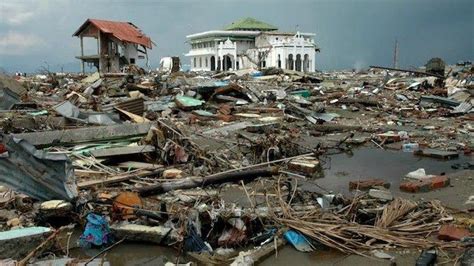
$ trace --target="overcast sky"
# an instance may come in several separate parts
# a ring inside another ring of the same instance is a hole
[[[178,55],[188,64],[188,60],[183,55],[190,48],[185,42],[185,35],[208,30],[219,29],[235,20],[244,17],[252,17],[273,24],[283,31],[294,31],[297,27],[300,31],[316,33],[316,41],[322,51],[316,56],[317,68],[325,70],[379,65],[392,66],[395,39],[399,40],[399,66],[404,67],[420,66],[432,57],[440,57],[449,63],[454,63],[459,60],[472,60],[474,53],[474,0],[320,0],[248,0],[166,0],[162,1],[140,0],[127,1],[83,0],[79,1],[55,0],[0,0],[0,67],[9,71],[34,71],[47,64],[54,70],[58,70],[62,66],[67,70],[79,70],[79,61],[73,57],[80,52],[79,39],[71,36],[75,30],[88,18],[108,19],[132,22],[143,30],[157,45],[150,53],[151,64],[156,66],[162,56]],[[94,50],[93,43],[88,42],[85,47],[89,50]]]

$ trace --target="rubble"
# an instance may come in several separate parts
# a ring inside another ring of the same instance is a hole
[[[81,249],[97,248],[105,253],[117,245],[134,242],[173,247],[194,262],[239,265],[255,264],[285,245],[296,247],[291,252],[325,252],[328,248],[351,254],[397,261],[390,249],[416,249],[441,251],[434,258],[459,256],[468,245],[469,225],[454,217],[457,212],[472,213],[472,204],[464,204],[462,211],[445,207],[446,197],[439,201],[430,199],[461,187],[449,173],[458,170],[473,176],[469,165],[474,147],[472,119],[473,89],[472,69],[467,66],[445,66],[447,73],[375,67],[361,72],[339,71],[313,73],[264,68],[232,70],[216,73],[179,71],[179,61],[173,57],[165,60],[159,71],[148,71],[129,64],[122,73],[94,73],[88,76],[73,74],[19,77],[14,91],[0,87],[1,108],[0,181],[8,186],[0,192],[0,235],[16,235],[17,230],[35,230],[36,226],[51,226],[50,233],[67,224],[74,224],[82,235],[69,242],[79,242]],[[390,175],[393,161],[379,164],[369,161],[359,162],[367,171],[347,171],[335,176],[326,176],[337,156],[351,156],[361,150],[400,154],[403,165],[395,177]],[[2,253],[3,257],[26,261],[48,261],[35,251],[33,246],[25,245],[23,254]],[[76,259],[61,246],[49,251],[65,260]],[[56,234],[45,245],[45,249],[59,238]],[[423,162],[438,162],[441,166],[433,168]],[[374,175],[373,168],[388,170]],[[325,187],[333,181],[336,185]]]

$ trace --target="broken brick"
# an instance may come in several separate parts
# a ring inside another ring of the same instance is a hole
[[[320,161],[313,157],[303,157],[301,158],[291,160],[288,164],[288,168],[292,170],[307,174],[313,174],[317,172],[320,168]]]
[[[220,105],[218,112],[223,115],[230,115],[232,112],[232,107],[230,105],[226,104],[221,104],[223,105]]]
[[[230,122],[235,120],[235,117],[233,115],[219,114],[217,116],[219,120],[226,122]]]
[[[431,178],[431,188],[433,189],[437,189],[449,186],[450,182],[450,178],[449,178],[445,176],[437,176]]]
[[[421,180],[411,181],[402,182],[400,185],[400,190],[407,192],[413,193],[424,192],[428,192],[432,190],[439,189],[450,185],[450,181],[449,177],[443,176],[436,176],[430,178]]]
[[[383,133],[381,134],[377,134],[378,138],[385,143],[392,143],[401,141],[401,139],[400,135],[393,133]]]
[[[381,179],[367,179],[369,180],[364,180],[350,181],[349,184],[349,189],[369,190],[370,189],[376,187],[381,187],[390,188],[390,183],[385,181]]]
[[[419,180],[415,181],[410,181],[404,182],[400,184],[400,190],[407,192],[414,193],[423,192],[427,192],[431,190],[431,181],[429,180]]]
[[[442,225],[439,231],[438,235],[438,239],[448,241],[458,241],[465,237],[471,236],[470,235],[470,233],[467,229],[454,226],[455,225]]]

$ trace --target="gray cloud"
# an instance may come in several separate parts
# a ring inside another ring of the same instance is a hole
[[[2,23],[6,23],[13,26],[17,25],[21,25],[29,20],[34,16],[34,12],[29,8],[25,2],[2,2],[0,9],[0,16]]]
[[[0,55],[12,55],[21,56],[37,52],[41,49],[45,47],[46,42],[38,36],[33,34],[25,34],[17,32],[11,31],[0,35]]]
[[[151,64],[156,66],[161,56],[180,55],[182,60],[187,60],[183,55],[189,49],[184,37],[191,33],[220,28],[239,18],[250,16],[278,26],[280,30],[289,31],[295,30],[297,24],[300,31],[317,33],[316,40],[321,48],[321,53],[317,55],[316,61],[318,69],[332,69],[362,67],[372,64],[391,65],[394,42],[398,38],[400,49],[400,65],[406,67],[423,65],[430,57],[439,56],[451,63],[464,59],[471,59],[474,51],[473,40],[474,2],[469,0],[448,1],[444,0],[363,0],[359,1],[343,0],[324,1],[312,0],[275,1],[265,0],[242,1],[232,0],[182,0],[154,1],[140,0],[132,1],[90,0],[74,1],[58,0],[38,1],[16,0],[1,0],[0,7],[0,39],[11,39],[12,33],[38,37],[37,45],[24,45],[21,53],[0,53],[0,67],[13,71],[19,70],[33,71],[46,62],[57,69],[63,66],[68,70],[78,70],[79,64],[74,58],[79,52],[79,40],[70,36],[87,18],[99,18],[134,22],[158,44],[150,53]]]

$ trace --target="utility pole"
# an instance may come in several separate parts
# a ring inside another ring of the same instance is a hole
[[[393,61],[393,68],[398,68],[398,55],[399,51],[398,44],[398,39],[396,39],[395,42],[394,52]]]

